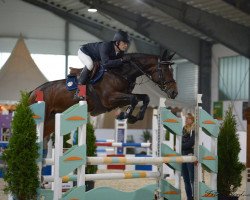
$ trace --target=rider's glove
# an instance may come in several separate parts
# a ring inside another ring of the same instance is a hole
[[[128,57],[126,56],[121,59],[123,63],[127,63],[131,61],[132,60]]]

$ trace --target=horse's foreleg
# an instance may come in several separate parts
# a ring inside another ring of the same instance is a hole
[[[143,102],[143,104],[140,108],[140,110],[136,116],[137,120],[143,120],[147,107],[150,101],[150,99],[148,95],[144,94],[136,94],[136,96],[138,100]]]
[[[118,119],[126,119],[126,118],[130,119],[131,117],[134,118],[135,118],[132,114],[134,110],[136,105],[138,104],[138,100],[134,94],[126,94],[120,93],[119,95],[117,94],[114,96],[110,97],[110,103],[114,105],[130,105],[126,110],[125,112],[121,112],[117,118]]]
[[[126,110],[126,111],[119,114],[121,115],[117,117],[118,120],[120,116],[123,116],[123,119],[126,119],[127,118],[129,123],[134,123],[138,120],[135,119],[137,118],[132,115],[132,114],[135,108],[135,107],[138,103],[138,101],[135,95],[130,95],[129,100],[130,98],[130,105]]]

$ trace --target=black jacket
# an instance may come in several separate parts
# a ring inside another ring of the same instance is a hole
[[[121,64],[122,66],[122,61],[121,59],[124,53],[122,53],[116,54],[114,44],[116,44],[112,41],[108,42],[104,42],[90,43],[84,45],[80,48],[82,52],[90,56],[93,61],[100,61],[103,66],[111,68],[120,66]]]
[[[191,133],[186,133],[184,129],[183,128],[182,144],[182,155],[187,155],[191,153],[193,154],[194,152],[195,137],[195,133],[194,129]]]

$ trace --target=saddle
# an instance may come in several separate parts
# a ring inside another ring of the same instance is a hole
[[[83,68],[79,68],[69,67],[70,70],[69,75],[72,76],[76,76],[78,79]],[[99,70],[99,69],[101,66],[99,62],[94,62],[94,65],[92,71],[90,73],[90,80],[92,79]]]
[[[66,85],[66,86],[69,91],[74,90],[78,89],[77,88],[78,83],[78,79],[83,68],[76,68],[70,67],[70,72],[68,76],[67,74]],[[102,77],[104,73],[106,70],[99,62],[95,62],[93,68],[94,69],[90,72],[89,79],[88,83],[90,84],[94,84],[99,81]]]

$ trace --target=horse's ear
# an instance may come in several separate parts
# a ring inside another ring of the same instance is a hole
[[[173,55],[169,55],[167,59],[168,61],[172,60],[172,59],[176,53],[175,51],[174,53],[171,54]]]
[[[165,50],[164,51],[162,55],[161,60],[166,61],[167,60],[168,50],[167,49]]]

